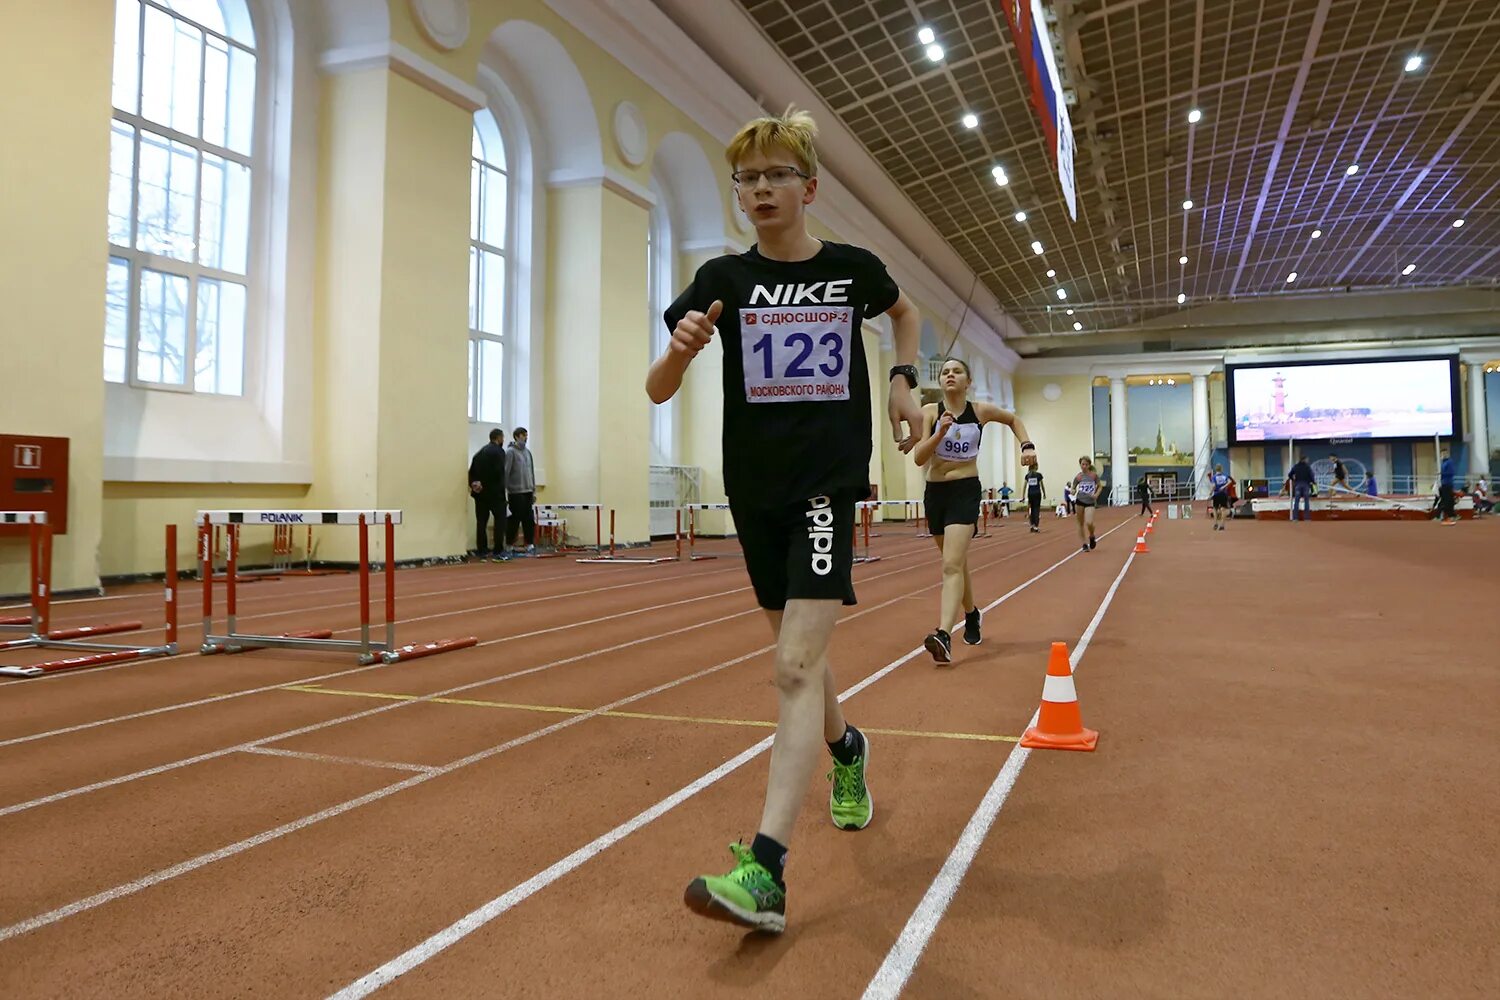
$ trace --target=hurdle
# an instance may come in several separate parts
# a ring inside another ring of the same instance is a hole
[[[290,510],[276,511],[200,510],[196,514],[203,581],[203,654],[232,653],[261,648],[277,648],[355,651],[361,665],[402,662],[478,645],[476,636],[400,646],[396,643],[395,574],[395,528],[403,519],[401,510]],[[285,525],[313,524],[357,527],[359,539],[359,582],[360,638],[356,640],[333,639],[332,630],[321,629],[270,635],[244,633],[237,631],[237,566],[241,527],[246,524]],[[372,525],[384,526],[384,641],[371,639],[369,531]],[[215,633],[211,539],[213,526],[226,528],[228,564],[225,579],[225,631]]]
[[[677,523],[676,536],[677,558],[681,559],[683,548],[682,542],[685,536],[687,543],[687,558],[690,562],[720,559],[720,554],[700,552],[698,548],[697,514],[701,511],[730,511],[729,503],[693,503],[681,506],[677,511]]]
[[[602,518],[605,507],[599,503],[549,503],[533,505],[533,514],[538,533],[536,537],[550,539],[553,546],[550,551],[540,551],[525,556],[532,558],[555,558],[567,554],[582,552],[592,552],[596,558],[604,554]],[[567,519],[555,516],[558,511],[594,511],[596,540],[593,546],[581,545],[568,545],[567,540]]]
[[[143,623],[136,621],[89,625],[54,630],[50,626],[52,551],[51,528],[42,512],[0,512],[0,525],[26,525],[29,542],[29,574],[30,634],[23,638],[0,643],[0,650],[37,648],[75,651],[83,655],[16,666],[0,666],[0,676],[26,678],[101,665],[176,654],[178,650],[178,583],[176,561],[176,526],[168,524],[165,529],[165,578],[164,601],[165,642],[157,645],[130,645],[87,641],[90,637],[139,630]]]
[[[348,571],[340,568],[326,567],[314,568],[313,560],[315,548],[312,524],[305,525],[302,567],[296,568],[294,525],[274,525],[273,534],[273,561],[271,578],[282,576],[318,577],[344,574]]]
[[[611,507],[609,514],[609,543],[607,552],[601,551],[595,555],[574,560],[580,564],[648,565],[653,565],[679,561],[680,556],[630,556],[618,555],[616,549],[616,511]]]
[[[855,527],[853,543],[853,564],[870,563],[880,561],[881,556],[871,554],[870,541],[872,535],[871,528],[875,511],[881,503],[877,500],[861,501],[856,504],[859,515],[859,522]]]

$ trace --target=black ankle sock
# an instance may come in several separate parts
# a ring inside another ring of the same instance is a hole
[[[757,833],[751,845],[751,850],[755,860],[768,870],[779,884],[784,882],[784,873],[787,851],[785,846],[761,833]]]
[[[864,748],[864,736],[856,729],[847,723],[844,735],[838,740],[827,744],[831,754],[838,763],[845,765],[853,763],[855,757],[862,755]]]

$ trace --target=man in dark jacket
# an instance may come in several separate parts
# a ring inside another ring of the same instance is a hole
[[[489,442],[478,450],[473,457],[469,469],[469,484],[475,506],[477,534],[476,539],[476,557],[480,560],[487,558],[491,551],[487,535],[488,522],[492,514],[495,520],[493,555],[495,561],[505,560],[507,519],[505,482],[506,460],[503,430],[495,429],[490,432]]]
[[[1315,478],[1312,468],[1305,455],[1301,455],[1298,462],[1291,469],[1288,478],[1292,493],[1292,511],[1294,520],[1310,520],[1311,507],[1310,502],[1315,483]],[[1306,517],[1301,516],[1305,510]]]

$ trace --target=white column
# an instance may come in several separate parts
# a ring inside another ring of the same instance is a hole
[[[1469,363],[1470,439],[1470,473],[1476,476],[1481,474],[1488,475],[1490,444],[1488,439],[1487,408],[1483,365],[1477,361]]]
[[[1111,495],[1116,504],[1129,502],[1130,494],[1130,465],[1126,429],[1127,431],[1126,385],[1123,377],[1110,377],[1111,433]]]
[[[1374,444],[1373,449],[1373,472],[1376,480],[1377,490],[1383,493],[1393,493],[1391,448],[1391,444]]]
[[[1193,494],[1195,499],[1204,499],[1208,495],[1206,481],[1210,466],[1210,451],[1209,447],[1211,431],[1207,376],[1194,374],[1192,378],[1192,423],[1194,464],[1193,469]]]

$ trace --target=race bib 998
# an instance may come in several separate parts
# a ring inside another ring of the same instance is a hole
[[[740,313],[741,340],[746,399],[752,403],[841,401],[850,399],[849,378],[854,310],[846,307],[742,309]]]

